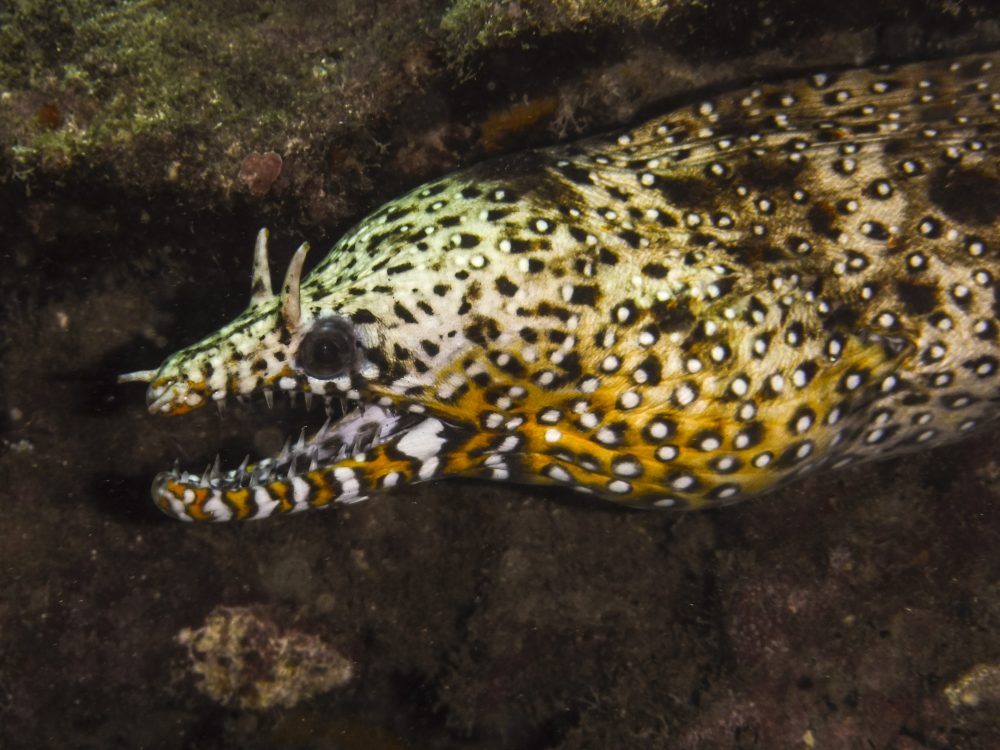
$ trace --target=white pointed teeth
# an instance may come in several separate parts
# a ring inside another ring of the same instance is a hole
[[[273,295],[269,265],[267,244],[268,238],[267,228],[262,228],[258,233],[256,240],[253,265],[251,295],[251,307],[270,299]]]
[[[303,243],[296,251],[288,267],[281,293],[281,316],[286,328],[290,329],[298,326],[301,318],[300,285],[302,271],[306,256],[309,250],[309,243]]]

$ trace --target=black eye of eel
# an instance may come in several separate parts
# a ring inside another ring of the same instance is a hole
[[[345,373],[354,363],[357,343],[351,323],[341,318],[329,318],[320,321],[304,336],[299,346],[296,359],[298,367],[311,377],[319,379],[331,379]]]

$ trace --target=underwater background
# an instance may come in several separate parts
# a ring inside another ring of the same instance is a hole
[[[247,304],[254,235],[269,227],[274,266],[282,269],[299,241],[311,241],[317,257],[366,212],[421,182],[498,154],[571,140],[638,121],[699,93],[800,71],[947,56],[1000,47],[1000,8],[988,0],[850,0],[822,5],[781,0],[642,0],[175,2],[6,0],[0,14],[0,748],[298,748],[319,750],[475,748],[810,748],[979,749],[1000,748],[1000,453],[992,433],[938,451],[812,476],[766,497],[730,508],[689,514],[635,512],[543,488],[455,481],[419,486],[361,504],[260,523],[193,527],[166,519],[149,501],[149,480],[175,460],[200,469],[220,448],[229,459],[281,447],[287,413],[237,409],[223,419],[208,409],[177,420],[149,416],[140,388],[115,384],[118,373],[151,366],[229,320]]]

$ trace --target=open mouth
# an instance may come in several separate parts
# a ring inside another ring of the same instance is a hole
[[[190,486],[230,491],[267,485],[277,480],[290,480],[355,456],[359,456],[400,434],[412,420],[383,407],[344,400],[332,401],[328,402],[326,420],[319,427],[301,426],[297,438],[287,437],[282,449],[272,456],[251,463],[249,454],[236,468],[224,469],[220,455],[200,474],[175,468],[158,476],[157,483],[170,481]],[[290,423],[290,417],[277,421]]]
[[[283,448],[272,456],[253,462],[247,457],[235,468],[225,469],[219,456],[201,474],[176,468],[157,474],[152,487],[153,500],[164,512],[177,519],[221,521],[261,518],[277,513],[288,513],[336,503],[351,503],[365,499],[375,487],[368,487],[360,467],[370,461],[377,450],[388,442],[403,438],[419,419],[414,415],[397,413],[390,408],[361,402],[328,400],[326,421],[318,428],[300,427],[297,438],[287,438]],[[277,420],[288,423],[291,417]]]

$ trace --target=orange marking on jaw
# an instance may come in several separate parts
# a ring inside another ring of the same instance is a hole
[[[337,496],[326,480],[327,475],[324,470],[317,470],[306,475],[313,489],[309,501],[312,506],[319,508],[324,507],[336,499]]]
[[[242,489],[226,491],[224,495],[226,502],[235,507],[238,519],[243,520],[251,516],[251,511],[249,503],[250,497],[250,492],[248,488],[240,488]]]
[[[276,481],[267,485],[267,489],[272,498],[278,501],[280,505],[280,512],[287,513],[293,509],[294,503],[289,498],[290,484],[284,481]]]
[[[195,500],[186,507],[189,516],[197,521],[209,521],[214,520],[214,517],[204,512],[204,504],[209,495],[209,488],[191,488],[194,492],[195,496]]]

